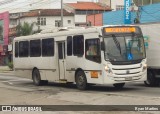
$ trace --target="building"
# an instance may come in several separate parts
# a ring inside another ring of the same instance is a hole
[[[8,63],[8,55],[7,57],[8,53],[8,39],[9,25],[9,12],[2,12],[4,13],[0,13],[0,65],[4,65]]]
[[[19,16],[14,14],[16,16],[14,17],[12,16],[10,23],[11,26],[16,26],[21,23],[22,25],[24,22],[28,22],[29,24],[34,23],[34,27],[33,30],[35,31],[39,29],[43,30],[45,29],[49,29],[57,27],[60,27],[61,25],[61,10],[59,9],[36,9],[38,10],[34,10],[27,12],[19,14]],[[74,14],[70,12],[67,12],[65,9],[63,12],[63,22],[64,26],[74,26]]]
[[[89,26],[102,26],[103,24],[103,17],[102,19],[103,15],[102,17],[103,14],[101,13],[99,14],[87,15],[86,19],[87,18],[88,27]]]
[[[64,5],[64,9],[65,9],[70,12],[74,13],[74,18],[75,26],[85,26],[89,23],[86,22],[87,18],[87,15],[102,13],[107,11],[111,11],[110,7],[106,5],[105,6],[99,3],[89,2],[79,2],[75,3],[65,3]]]
[[[109,6],[110,6],[113,11],[122,10],[124,9],[124,0],[99,0],[100,3],[105,4]]]
[[[105,4],[112,7],[110,8],[114,11],[123,10],[124,8],[124,0],[99,0],[100,3]],[[135,4],[137,6],[142,6],[152,4],[159,3],[160,1],[160,0],[131,0],[131,2]]]
[[[16,26],[20,24],[23,25],[25,21],[26,22],[30,24],[34,23],[33,31],[37,31],[38,29],[41,30],[53,28],[62,26],[61,25],[61,9],[36,9],[38,10],[33,10],[28,12],[12,13],[10,13],[10,22],[9,26],[10,30],[10,34],[9,32],[10,38],[8,39],[13,39],[13,37],[15,37],[16,32],[15,28],[18,27]],[[64,26],[74,26],[74,14],[66,11],[65,9],[63,12],[64,17],[63,15],[64,21]]]
[[[21,24],[22,26],[24,22],[26,22],[30,24],[34,23],[33,30],[34,31],[42,30],[47,29],[49,29],[62,26],[61,25],[61,10],[59,9],[37,9],[39,10],[34,10],[27,12],[11,13],[10,14],[9,33],[9,44],[11,44],[13,39],[16,37],[17,30],[16,29],[17,25]],[[63,12],[64,23],[63,21],[64,26],[74,26],[74,14],[66,11],[65,9]]]

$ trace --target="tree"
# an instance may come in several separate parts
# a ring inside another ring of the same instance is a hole
[[[33,34],[33,29],[34,23],[30,24],[28,22],[24,22],[24,23],[22,26],[21,24],[17,25],[17,29],[16,27],[17,31],[17,36],[25,36]]]

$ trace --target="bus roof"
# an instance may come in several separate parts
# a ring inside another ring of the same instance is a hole
[[[84,28],[86,27],[65,27],[57,28],[46,30],[45,30],[40,33],[35,34],[26,36],[22,36],[14,38],[14,41],[16,41],[30,39],[45,38],[47,37],[47,38],[51,37],[69,35],[67,36],[72,35],[78,34],[93,33],[99,32],[103,29],[101,28],[109,27],[113,27],[128,26],[134,26],[132,25],[106,25],[104,26],[95,26]]]

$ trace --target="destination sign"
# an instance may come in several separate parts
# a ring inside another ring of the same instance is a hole
[[[136,28],[134,27],[121,27],[115,28],[111,27],[109,28],[105,28],[105,32],[108,33],[125,33],[136,32]]]

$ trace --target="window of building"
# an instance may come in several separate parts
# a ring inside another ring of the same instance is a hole
[[[89,10],[88,9],[87,14],[94,14],[93,10]]]
[[[77,56],[83,56],[84,52],[84,39],[83,35],[75,35],[77,36],[73,36],[73,54]]]
[[[14,19],[11,20],[10,18],[10,24],[13,25],[17,25],[17,20],[12,20]]]
[[[71,20],[68,20],[68,24],[71,24]]]
[[[67,54],[68,56],[72,56],[72,36],[68,36],[67,39]]]
[[[124,10],[124,5],[116,5],[116,10]]]
[[[19,44],[19,57],[28,57],[29,51],[29,42],[27,41],[20,41]]]
[[[38,17],[37,20],[37,24],[39,25],[43,25],[41,26],[46,25],[46,18],[42,18]]]
[[[61,20],[55,20],[55,27],[60,27],[61,25]]]
[[[100,51],[101,53],[100,48],[100,40],[98,39],[87,39],[85,42],[85,55],[86,59],[96,62],[100,63],[101,61],[101,56]]]
[[[156,3],[160,3],[160,0],[133,0],[134,3],[139,6],[147,5]]]
[[[41,23],[42,27],[44,25],[46,25],[46,18],[41,18]]]
[[[31,40],[30,43],[30,56],[33,57],[37,57],[41,56],[41,44],[40,40]]]
[[[15,57],[18,57],[18,51],[19,47],[18,42],[15,42]]]
[[[87,14],[87,11],[86,10],[76,10],[75,14]],[[92,14],[91,12],[90,14]],[[92,12],[92,11],[91,11]]]
[[[53,56],[54,54],[54,39],[52,38],[48,38],[50,39],[42,39],[42,56]]]
[[[40,18],[38,16],[37,20],[37,24],[40,25]]]
[[[44,25],[46,25],[46,18],[44,18]]]
[[[41,19],[41,25],[44,25],[43,21],[44,22],[42,17]]]

